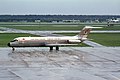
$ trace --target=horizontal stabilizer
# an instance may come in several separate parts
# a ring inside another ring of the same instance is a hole
[[[86,28],[93,29],[100,28],[104,28],[102,27],[97,27],[87,26],[83,27]]]

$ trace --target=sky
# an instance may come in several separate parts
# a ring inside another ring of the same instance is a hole
[[[49,15],[47,14],[52,15],[120,15],[120,0],[0,0],[0,15],[31,15],[29,14],[34,15]]]

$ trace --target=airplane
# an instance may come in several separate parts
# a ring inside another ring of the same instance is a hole
[[[83,41],[87,40],[88,35],[93,28],[102,28],[100,27],[95,27],[89,26],[85,26],[79,34],[74,36],[66,36],[58,37],[54,36],[53,38],[53,36],[41,37],[19,37],[14,39],[8,43],[8,46],[13,48],[12,49],[14,52],[16,46],[17,47],[50,47],[50,51],[52,51],[54,46],[55,48],[56,46],[56,51],[59,51],[59,47],[61,46],[74,45],[78,45],[78,44],[83,42]]]
[[[120,22],[120,21],[116,19],[112,20],[111,18],[110,22],[116,22],[114,23]]]

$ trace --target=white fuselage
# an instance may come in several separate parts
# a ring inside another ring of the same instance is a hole
[[[13,47],[33,47],[48,46],[61,46],[65,45],[72,44],[80,43],[82,41],[76,36],[71,36],[73,37],[67,36],[63,37],[20,37],[16,38],[12,41],[10,42],[8,46]]]

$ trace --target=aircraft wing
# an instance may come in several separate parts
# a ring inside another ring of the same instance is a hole
[[[46,44],[46,46],[68,46],[75,45],[79,45],[77,44]]]

